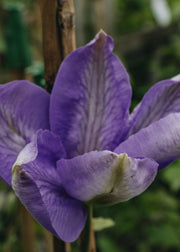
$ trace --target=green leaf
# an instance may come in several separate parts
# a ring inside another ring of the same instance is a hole
[[[100,231],[106,228],[107,228],[111,227],[115,225],[114,221],[110,218],[105,218],[99,217],[97,218],[93,218],[93,223],[94,231]]]
[[[180,160],[178,160],[172,164],[167,168],[163,172],[163,178],[169,185],[174,192],[178,192],[176,191],[180,190],[180,170],[179,168],[180,164]]]
[[[120,252],[125,252],[125,250],[124,250],[117,245],[113,240],[106,236],[102,237],[100,237],[97,241],[98,246],[99,250],[99,251],[108,252],[117,252],[122,251]]]

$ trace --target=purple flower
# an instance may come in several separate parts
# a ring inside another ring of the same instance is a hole
[[[75,241],[84,227],[87,215],[87,204],[93,203],[104,204],[112,204],[128,200],[143,192],[153,181],[158,170],[166,166],[174,160],[180,157],[180,77],[163,81],[152,87],[130,116],[129,109],[131,97],[131,88],[128,74],[119,59],[112,53],[113,45],[112,39],[101,31],[92,42],[70,54],[64,61],[58,73],[51,96],[47,92],[33,84],[26,81],[16,81],[0,86],[0,168],[1,176],[14,190],[16,194],[38,222],[55,235],[66,241]]]

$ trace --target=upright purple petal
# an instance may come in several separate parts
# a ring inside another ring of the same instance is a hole
[[[147,157],[153,159],[160,164],[159,168],[163,168],[176,159],[180,157],[180,113],[173,113],[153,123],[149,126],[140,130],[140,131],[135,134],[131,136],[125,141],[118,146],[113,152],[120,153],[125,152],[132,157]]]
[[[52,93],[50,105],[50,122],[52,131],[61,136],[64,145],[70,158],[71,157],[93,150],[113,149],[126,135],[128,112],[131,95],[131,89],[128,75],[124,67],[118,58],[112,53],[113,45],[112,39],[101,31],[92,42],[70,54],[64,61],[58,73]]]
[[[131,128],[129,134],[130,135],[131,135],[137,132],[141,129],[146,127],[152,123],[172,113],[176,112],[180,112],[180,75],[172,79],[162,81],[153,86],[145,95],[142,101],[134,111],[131,116]]]
[[[49,101],[49,94],[45,91],[39,87],[27,81],[14,81],[7,84],[0,85],[0,146],[0,177],[4,179],[11,186],[11,172],[12,166],[16,159],[19,152],[20,152],[27,142],[29,142],[31,138],[38,128],[43,128],[41,129],[49,128],[49,117],[48,113]]]
[[[84,227],[87,215],[87,210],[85,205],[78,200],[72,198],[66,194],[61,184],[61,179],[56,170],[56,161],[65,156],[65,153],[59,137],[46,130],[45,131],[39,130],[36,137],[33,138],[32,142],[25,146],[19,155],[15,163],[13,170],[13,180],[12,185],[15,192],[21,201],[40,224],[63,240],[69,242],[76,240]]]
[[[125,153],[118,155],[109,151],[93,151],[80,156],[78,156],[68,160],[67,159],[63,159],[57,162],[58,171],[62,180],[62,184],[68,194],[77,199],[87,202],[91,201],[100,204],[114,204],[119,202],[128,200],[131,198],[136,196],[144,191],[153,181],[157,171],[158,164],[154,161],[148,158],[140,159],[129,158]]]

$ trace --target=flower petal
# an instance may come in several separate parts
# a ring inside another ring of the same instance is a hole
[[[128,200],[143,192],[152,182],[156,174],[158,165],[155,161],[146,158],[142,159],[136,159],[128,157],[125,153],[118,155],[109,151],[93,151],[80,156],[78,156],[68,160],[63,159],[57,162],[58,171],[62,180],[62,184],[68,194],[77,199],[87,202],[92,201],[99,204],[112,204]]]
[[[66,242],[72,242],[76,240],[79,236],[83,229],[84,228],[87,216],[87,208],[84,203],[72,198],[68,195],[67,194],[62,187],[52,187],[50,184],[44,183],[40,185],[40,191],[44,202],[48,211],[52,225],[56,232],[60,238],[61,239]]]
[[[159,168],[163,168],[176,159],[180,157],[180,113],[173,113],[162,119],[153,123],[149,126],[141,130],[135,134],[131,136],[114,150],[114,152],[119,153],[125,152],[132,157],[147,157],[153,159],[160,164]]]
[[[21,151],[13,168],[13,180],[12,184],[16,194],[38,222],[47,229],[65,241],[70,242],[76,240],[84,227],[87,215],[87,210],[85,205],[81,202],[68,196],[65,192],[61,184],[61,179],[56,170],[56,160],[66,155],[60,141],[59,137],[46,130],[45,131],[39,130],[36,138],[34,137],[32,142],[25,146],[25,148]]]
[[[162,81],[153,86],[145,95],[141,102],[134,111],[131,116],[131,128],[129,134],[130,135],[131,135],[137,132],[141,129],[146,127],[152,123],[174,112],[180,112],[180,74],[176,77],[168,80]]]
[[[14,81],[0,86],[0,124],[1,128],[0,133],[0,176],[11,186],[11,172],[12,166],[16,159],[18,154],[36,131],[37,129],[42,128],[49,128],[48,110],[49,102],[49,94],[45,91],[39,87],[27,81]]]
[[[56,171],[56,164],[57,160],[61,159],[61,158],[66,156],[64,148],[61,143],[61,141],[59,137],[50,131],[46,130],[38,130],[36,134],[33,138],[31,142],[25,146],[21,152],[20,152],[14,165],[13,170],[13,172],[16,167],[17,166],[21,166],[27,173],[31,175],[34,180],[47,180],[49,183],[56,184],[58,180],[58,184],[60,184],[60,178],[56,176],[58,175]]]
[[[13,173],[13,183],[12,185],[15,192],[18,197],[22,203],[37,221],[50,232],[57,236],[57,235],[51,223],[49,214],[43,201],[39,190],[35,182],[29,174],[25,172],[26,171],[19,166],[16,166]]]
[[[85,46],[73,52],[70,56],[65,59],[58,73],[52,93],[50,104],[50,119],[51,129],[60,136],[70,158],[71,157],[93,150],[113,149],[126,136],[126,127],[131,95],[131,89],[128,75],[124,67],[118,58],[112,53],[113,45],[112,39],[101,31],[92,42]]]
[[[85,205],[81,202],[71,198],[65,193],[62,187],[53,186],[49,183],[45,181],[36,181],[23,169],[19,165],[14,169],[13,178],[13,188],[16,194],[19,198],[23,204],[36,220],[44,227],[54,235],[58,237],[66,242],[71,242],[76,240],[84,227],[87,216],[87,210]]]

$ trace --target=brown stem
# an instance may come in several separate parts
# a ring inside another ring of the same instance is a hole
[[[94,211],[90,210],[90,234],[89,243],[88,252],[96,252],[95,237],[93,226],[93,212]]]
[[[45,72],[46,88],[48,92],[51,92],[56,75],[59,67],[64,58],[71,52],[75,49],[76,45],[75,44],[75,36],[74,13],[74,7],[73,0],[39,0],[40,7],[41,11],[42,21],[43,46],[43,50],[45,66]],[[64,242],[54,237],[53,242],[54,252],[64,252],[71,247],[69,244],[65,246]]]
[[[74,9],[73,0],[39,0],[40,7],[41,11],[42,21],[43,45],[43,50],[45,66],[45,72],[46,88],[48,92],[51,92],[54,81],[58,70],[61,63],[66,56],[75,49],[75,36],[74,13]]]
[[[75,11],[74,8],[74,4],[73,0],[59,0],[58,3],[58,20],[61,33],[61,34],[62,54],[64,58],[76,48],[75,29],[74,15]]]
[[[66,250],[65,243],[54,236],[53,238],[53,242],[54,252],[66,252]]]
[[[41,11],[42,23],[43,48],[44,59],[45,69],[45,73],[46,87],[47,91],[51,92],[51,91],[59,66],[63,59],[61,49],[60,36],[60,32],[58,28],[57,21],[57,0],[39,0],[40,7]]]
[[[89,213],[86,225],[81,236],[81,251],[84,252],[96,252],[95,238],[93,226],[93,215],[92,206],[90,206],[89,209]]]
[[[88,252],[96,252],[95,237],[93,228],[91,226],[90,234],[90,238],[89,243]]]
[[[35,242],[36,244],[35,233],[35,224],[33,219],[29,212],[25,209],[23,205],[20,203],[21,221],[22,222],[21,229],[22,245],[23,251],[30,252],[34,252],[38,251],[36,249]]]
[[[71,252],[71,243],[66,242],[68,243],[65,244],[66,252]]]
[[[53,237],[50,232],[45,229],[43,231],[44,235],[46,248],[46,252],[53,252],[54,248],[53,250]]]

